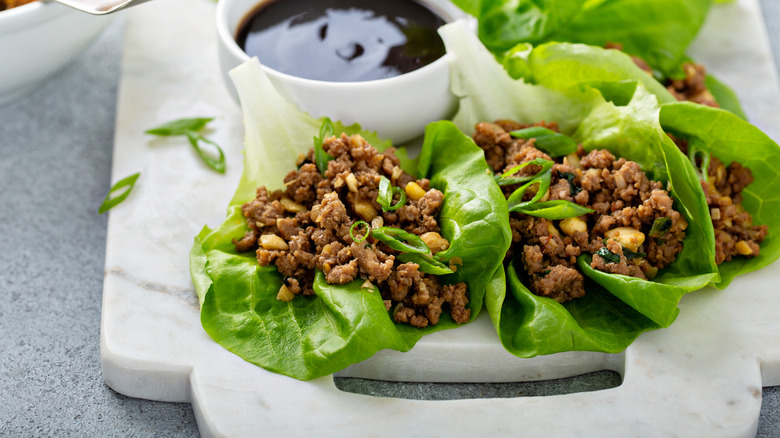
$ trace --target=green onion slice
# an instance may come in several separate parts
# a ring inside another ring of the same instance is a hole
[[[193,131],[188,131],[186,135],[190,143],[196,151],[198,155],[208,167],[220,173],[224,173],[226,169],[224,152],[216,143],[204,137],[198,133]],[[218,158],[213,158],[204,152],[200,145],[201,141],[211,145],[218,151]]]
[[[698,175],[700,180],[708,182],[708,172],[711,156],[710,152],[704,148],[695,145],[691,142],[688,147],[688,156]],[[697,158],[701,158],[701,164],[697,166]]]
[[[353,223],[349,230],[349,234],[352,240],[356,243],[360,243],[366,240],[371,231],[368,223],[364,221],[360,220]],[[361,226],[365,228],[365,232],[360,239],[356,239],[354,233],[358,227],[362,227]]]
[[[567,155],[576,151],[577,145],[571,138],[567,136],[543,127],[536,126],[510,132],[510,135],[516,138],[529,139],[535,139],[535,146],[549,154],[550,156],[555,157]]]
[[[619,263],[620,259],[619,255],[617,255],[608,250],[607,247],[601,247],[596,253],[606,260],[608,262],[615,263]]]
[[[224,173],[226,168],[224,152],[219,145],[203,136],[198,132],[206,126],[214,118],[184,118],[182,119],[174,120],[145,131],[147,134],[159,136],[186,136],[198,155],[208,167],[220,173]],[[208,143],[214,147],[218,153],[218,157],[214,158],[210,156],[200,147],[200,142]]]
[[[499,186],[513,185],[526,182],[544,173],[553,167],[553,161],[540,158],[538,158],[531,161],[518,165],[503,173],[494,177]],[[516,173],[523,168],[530,165],[538,165],[542,166],[542,170],[535,175],[519,177],[511,177]]]
[[[559,176],[564,179],[567,180],[570,186],[570,195],[574,196],[581,192],[583,188],[576,186],[574,182],[575,176],[573,173],[565,172],[559,172]]]
[[[99,209],[99,214],[102,214],[119,204],[127,198],[132,190],[140,174],[141,173],[136,173],[121,180],[112,186]],[[111,198],[111,195],[115,192],[122,190],[123,188],[127,188],[115,197]]]
[[[672,222],[671,218],[667,217],[659,217],[654,220],[653,224],[649,233],[649,236],[655,238],[659,238],[663,237],[666,233],[672,226]]]
[[[320,173],[324,175],[325,172],[328,166],[328,162],[335,159],[331,154],[326,153],[322,147],[324,140],[334,135],[335,129],[331,120],[326,117],[323,121],[319,132],[319,136],[313,138],[314,148],[314,157],[315,163]]]
[[[430,249],[419,236],[408,232],[402,229],[393,227],[379,227],[371,230],[371,236],[376,239],[384,243],[391,248],[397,251],[405,252],[409,253],[426,254],[430,253]]]
[[[512,193],[507,200],[510,211],[516,210],[518,208],[522,208],[540,201],[549,188],[551,183],[551,173],[549,169],[541,174],[539,174]],[[539,185],[536,193],[532,199],[528,201],[522,201],[524,195],[529,188],[535,184]]]
[[[407,253],[403,253],[396,256],[396,259],[404,263],[410,262],[416,264],[419,266],[418,270],[424,273],[435,275],[444,275],[453,273],[452,269],[427,254]]]
[[[405,205],[407,198],[405,191],[399,187],[392,186],[390,180],[383,176],[380,179],[377,199],[377,203],[382,207],[383,211],[393,211]],[[393,204],[393,200],[396,194],[399,196],[399,201],[395,204]]]
[[[514,211],[532,216],[545,218],[549,220],[558,220],[580,216],[594,212],[594,210],[566,200],[551,200],[553,201],[538,202],[523,206],[517,205],[510,209],[510,212]]]

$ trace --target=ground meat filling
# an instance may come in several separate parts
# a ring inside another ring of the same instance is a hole
[[[689,101],[713,107],[719,107],[719,105],[709,90],[706,85],[706,69],[703,65],[691,62],[685,62],[682,66],[684,77],[677,79],[666,78],[662,83],[672,95],[679,101]],[[649,74],[653,75],[652,67],[643,59],[635,56],[630,56],[636,65]],[[604,48],[622,50],[622,45],[617,43],[607,43]]]
[[[315,269],[322,270],[329,284],[346,284],[358,278],[365,280],[364,287],[378,286],[388,310],[392,309],[395,321],[419,327],[437,324],[443,311],[448,311],[457,324],[468,322],[471,317],[466,283],[442,286],[436,276],[421,272],[417,263],[402,263],[395,259],[399,252],[370,236],[362,240],[366,232],[364,227],[351,228],[358,221],[365,221],[371,228],[396,227],[419,236],[434,253],[448,248],[450,243],[440,235],[436,217],[444,199],[442,192],[431,188],[428,179],[415,180],[401,169],[392,149],[381,154],[360,136],[344,134],[325,139],[322,149],[332,157],[323,176],[315,165],[313,149],[307,156],[299,156],[299,168],[285,176],[285,190],[270,192],[264,187],[258,188],[255,199],[243,205],[242,210],[249,228],[244,237],[233,242],[239,252],[255,250],[260,265],[274,265],[284,277],[284,284],[276,298],[287,301],[298,295],[312,295]],[[392,185],[403,189],[408,199],[403,206],[393,211],[384,211],[377,201],[380,180],[384,175]]]
[[[592,268],[649,280],[674,260],[681,250],[687,224],[685,218],[673,208],[673,201],[660,183],[649,180],[637,163],[620,158],[605,150],[595,150],[586,154],[581,145],[574,154],[554,160],[536,147],[534,139],[526,140],[512,137],[509,132],[530,126],[510,121],[500,120],[493,123],[484,122],[477,124],[473,139],[485,152],[489,164],[496,174],[503,173],[520,164],[539,158],[554,161],[550,187],[542,201],[562,199],[593,209],[593,213],[561,220],[550,220],[514,212],[509,215],[513,241],[506,259],[518,258],[527,273],[531,290],[538,295],[546,296],[562,302],[585,295],[584,277],[577,267],[577,257],[582,254],[592,254]],[[536,165],[529,165],[519,171],[516,176],[534,175],[541,169]],[[541,122],[535,125],[557,131],[557,124]],[[532,199],[538,186],[532,186],[523,199]],[[505,196],[509,196],[518,186],[504,186]]]
[[[716,157],[711,156],[707,171],[707,181],[700,180],[710,210],[710,214],[715,232],[715,259],[717,264],[730,261],[736,256],[753,257],[760,255],[759,245],[766,238],[769,228],[765,225],[753,225],[752,216],[742,206],[742,190],[753,182],[752,172],[737,162],[732,162],[727,166]],[[688,155],[688,143],[683,139],[670,135],[681,150]],[[697,167],[702,166],[697,157]]]

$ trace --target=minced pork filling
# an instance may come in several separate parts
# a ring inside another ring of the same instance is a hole
[[[710,212],[715,234],[715,258],[717,264],[730,261],[735,257],[754,257],[760,254],[760,244],[766,238],[769,228],[765,225],[754,225],[752,216],[742,206],[743,197],[741,192],[754,181],[751,170],[736,162],[732,162],[727,166],[715,156],[710,156],[706,171],[707,178],[700,180]],[[688,154],[688,141],[669,134],[683,153]],[[697,156],[696,168],[701,168],[701,157]]]
[[[540,158],[553,161],[550,188],[541,200],[566,200],[590,209],[594,212],[557,221],[514,212],[510,213],[510,223],[513,235],[513,242],[506,259],[518,258],[527,273],[530,291],[562,302],[584,296],[584,276],[577,267],[577,257],[584,253],[592,256],[591,268],[607,272],[651,280],[659,271],[671,263],[682,250],[687,223],[684,217],[673,208],[673,201],[661,183],[649,180],[637,163],[616,157],[607,150],[593,150],[587,154],[579,144],[576,152],[556,160],[535,147],[535,139],[514,138],[510,132],[531,126],[505,120],[478,123],[472,138],[485,152],[488,163],[496,174],[504,173],[520,164]],[[540,166],[533,164],[520,169],[518,176],[532,175],[540,171]],[[535,125],[558,131],[557,124],[541,122]],[[517,189],[515,185],[503,187],[507,197]],[[536,188],[531,186],[523,199],[533,198]]]
[[[365,280],[364,287],[378,286],[388,310],[393,309],[393,320],[417,327],[438,324],[442,311],[448,311],[456,323],[464,323],[470,320],[469,298],[466,283],[448,285],[440,284],[436,275],[424,273],[418,263],[398,261],[397,257],[401,252],[374,238],[373,232],[391,228],[418,236],[430,250],[429,257],[448,248],[450,243],[441,236],[436,218],[444,199],[443,193],[430,187],[428,179],[416,180],[402,170],[393,149],[380,153],[361,136],[342,134],[324,139],[321,149],[332,157],[323,175],[317,168],[313,149],[299,157],[298,169],[289,173],[284,180],[286,190],[269,192],[265,187],[257,188],[256,198],[241,207],[249,228],[243,238],[233,242],[239,252],[255,250],[260,265],[274,265],[284,277],[284,284],[277,295],[278,299],[288,301],[299,295],[312,295],[315,270],[321,270],[329,284],[345,284],[359,278]],[[386,211],[377,200],[383,177],[394,187],[393,209]],[[457,269],[457,260],[451,260],[449,269]]]

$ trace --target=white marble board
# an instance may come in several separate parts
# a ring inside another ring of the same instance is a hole
[[[684,297],[679,318],[670,328],[644,334],[622,354],[570,353],[521,360],[503,351],[486,315],[468,326],[427,336],[409,353],[385,351],[339,375],[402,381],[532,381],[572,376],[603,369],[616,371],[624,378],[617,388],[558,396],[429,401],[374,397],[341,392],[329,376],[305,383],[274,374],[243,361],[213,342],[200,326],[198,305],[188,271],[188,255],[194,237],[205,223],[216,227],[222,220],[241,173],[242,127],[240,109],[227,94],[218,66],[213,2],[204,0],[159,0],[128,10],[121,83],[119,92],[112,182],[139,171],[142,175],[129,199],[109,213],[101,336],[101,356],[105,381],[116,391],[130,396],[165,401],[191,402],[202,436],[313,435],[317,436],[396,435],[399,423],[416,424],[411,435],[500,436],[753,436],[757,426],[762,386],[780,385],[780,295],[777,284],[780,263],[739,278],[725,291],[706,289]],[[780,138],[780,92],[757,0],[743,0],[716,8],[690,53],[737,91],[751,120],[776,140]],[[214,115],[210,137],[224,147],[227,157],[227,173],[222,176],[206,168],[181,139],[155,139],[142,133],[147,129],[174,118]]]

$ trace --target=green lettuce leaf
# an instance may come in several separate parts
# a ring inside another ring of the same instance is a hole
[[[770,264],[780,258],[780,240],[774,235],[780,227],[780,192],[776,189],[780,183],[780,148],[772,139],[752,125],[727,111],[684,102],[662,105],[660,116],[661,125],[665,130],[688,140],[697,140],[697,145],[707,150],[726,164],[736,161],[751,170],[755,181],[743,190],[743,207],[752,214],[754,224],[766,224],[770,233],[760,246],[760,255],[753,258],[738,257],[719,266],[720,280],[715,287],[724,288],[738,275],[754,271]]]
[[[585,2],[584,6],[576,18],[550,36],[548,41],[564,41],[588,44],[602,47],[609,42],[622,44],[625,52],[643,59],[654,68],[671,77],[679,76],[679,70],[686,51],[703,24],[712,4],[712,0],[590,0]]]
[[[634,88],[638,82],[656,97],[660,103],[677,102],[676,98],[657,80],[638,67],[628,55],[622,51],[575,43],[547,43],[534,47],[522,43],[501,55],[501,61],[509,74],[516,79],[523,78],[527,83],[539,84],[549,88],[561,90],[574,87],[594,87],[600,89],[605,98],[619,105],[625,105],[634,93]],[[706,78],[706,85],[721,107],[745,119],[747,119],[734,92],[727,86],[709,74]],[[561,71],[567,71],[565,75],[558,74]]]
[[[520,43],[537,44],[554,41],[582,43],[602,47],[608,43],[620,43],[628,54],[641,57],[665,76],[677,77],[687,49],[701,27],[712,5],[713,0],[483,0],[477,3],[473,0],[454,0],[455,4],[476,17],[479,22],[478,31],[480,39],[492,52],[499,53],[509,49]]]
[[[510,297],[506,297],[506,285],[503,274],[497,277],[488,290],[486,306],[502,343],[507,350],[520,357],[530,357],[567,351],[592,351],[614,353],[622,351],[643,332],[655,329],[659,326],[613,295],[594,283],[587,283],[587,293],[584,297],[561,304],[552,299],[535,295],[523,284],[513,262],[506,266]]]
[[[253,253],[238,254],[231,241],[244,235],[247,228],[240,206],[254,197],[256,186],[280,187],[287,172],[294,168],[296,157],[311,148],[311,140],[319,131],[320,124],[282,99],[268,81],[255,59],[230,72],[241,98],[246,130],[245,168],[238,188],[229,206],[227,219],[215,229],[205,227],[195,240],[190,261],[193,282],[201,304],[201,322],[207,333],[219,344],[248,361],[272,371],[300,379],[310,379],[330,374],[369,357],[381,349],[409,350],[424,334],[458,326],[449,315],[443,314],[439,324],[421,329],[394,323],[378,290],[362,290],[362,279],[346,285],[329,285],[318,272],[314,282],[315,297],[298,297],[290,302],[275,300],[282,281],[275,267],[260,267]],[[485,288],[501,262],[511,240],[506,205],[500,190],[494,183],[480,149],[451,123],[441,122],[428,126],[421,156],[427,157],[421,171],[446,196],[439,215],[441,234],[451,242],[448,250],[438,253],[437,258],[446,262],[454,258],[462,260],[456,272],[440,278],[445,283],[466,281],[469,286],[471,317],[476,318],[482,307]],[[337,123],[336,130],[360,134],[380,150],[391,145],[356,126],[344,127]],[[403,167],[414,174],[416,162],[403,158]]]
[[[440,30],[451,58],[451,73],[454,92],[460,99],[460,108],[453,121],[464,132],[471,133],[476,123],[487,120],[510,119],[525,123],[533,123],[541,120],[558,122],[562,132],[570,136],[587,150],[608,149],[617,156],[638,162],[650,178],[668,183],[678,210],[689,222],[683,253],[653,281],[610,275],[593,275],[592,279],[636,311],[621,313],[640,317],[632,324],[615,324],[614,342],[588,341],[560,343],[547,347],[538,347],[544,354],[583,348],[609,352],[616,345],[626,347],[637,334],[618,334],[627,326],[648,329],[671,324],[678,312],[677,304],[684,294],[700,288],[717,279],[714,252],[710,245],[714,240],[711,224],[707,220],[707,205],[691,164],[684,160],[661,128],[658,120],[660,108],[657,99],[640,84],[621,90],[632,90],[632,94],[622,96],[623,106],[605,100],[599,89],[583,86],[556,90],[511,78],[472,34],[466,31],[462,23],[453,23]],[[606,319],[596,324],[593,319],[598,312],[570,312],[567,307],[550,300],[535,305],[556,309],[542,312],[545,316],[537,316],[534,325],[507,321],[506,311],[512,313],[521,297],[526,306],[529,300],[518,287],[521,282],[510,282],[511,295],[507,296],[499,310],[496,296],[489,297],[488,308],[505,346],[514,354],[529,354],[517,348],[520,337],[536,338],[538,327],[568,326],[562,319],[574,318],[583,332],[581,339],[589,339],[610,326],[611,311],[599,314]],[[557,70],[555,81],[562,83],[577,83],[579,70]],[[528,74],[538,78],[535,63],[527,63]],[[586,294],[598,294],[600,288],[590,283]],[[591,321],[581,321],[585,314]]]
[[[523,76],[510,59],[525,50],[524,43],[536,45],[552,42],[566,42],[592,45],[594,49],[602,48],[608,43],[621,43],[625,53],[643,58],[654,69],[655,77],[683,77],[682,64],[690,60],[685,53],[693,39],[699,31],[712,5],[712,0],[548,0],[541,1],[527,0],[454,0],[456,5],[479,20],[478,33],[481,40],[497,56],[508,57],[505,64],[515,78]],[[536,57],[554,57],[543,62],[549,63],[548,73],[563,68],[583,68],[579,82],[603,81],[614,82],[618,78],[639,81],[663,102],[673,98],[660,83],[651,84],[652,80],[644,71],[615,55],[613,50],[591,51],[580,48],[574,59],[561,59],[566,53],[557,48]],[[708,74],[706,84],[720,106],[746,119],[736,95],[730,88]],[[537,71],[538,78],[525,78],[535,84],[542,79],[554,80],[556,76],[545,76],[546,71]]]

